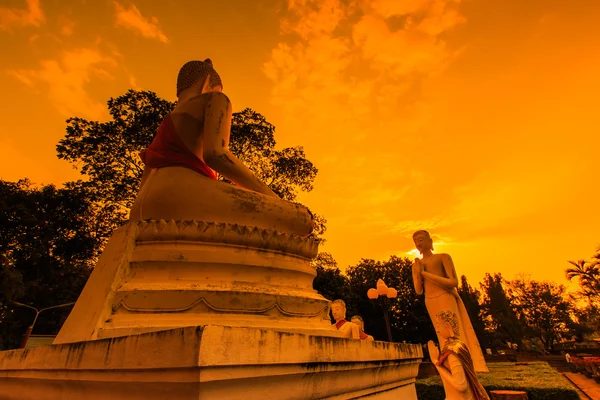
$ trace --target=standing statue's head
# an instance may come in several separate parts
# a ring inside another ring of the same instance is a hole
[[[355,324],[359,327],[359,331],[362,332],[364,332],[364,322],[363,318],[359,315],[356,315],[352,317],[350,322],[354,323]]]
[[[194,91],[200,93],[204,93],[212,91],[220,91],[224,88],[220,77],[214,68],[210,59],[207,59],[203,61],[189,61],[183,65],[179,72],[177,80],[177,97],[181,97],[182,93],[189,89],[195,89]]]
[[[459,329],[458,317],[453,311],[447,310],[436,313],[436,323],[434,323],[435,328],[436,332],[440,338],[447,339],[453,337],[458,338],[460,330]]]
[[[346,306],[344,301],[340,299],[339,299],[332,301],[331,311],[334,319],[337,321],[341,319],[345,319],[346,313]]]
[[[434,250],[433,246],[433,242],[431,237],[428,231],[424,230],[417,230],[413,235],[413,240],[417,248],[421,254],[428,250]]]

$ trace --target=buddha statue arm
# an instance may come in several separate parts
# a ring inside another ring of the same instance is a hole
[[[448,362],[449,370],[443,365],[435,365],[440,375],[441,379],[452,386],[456,390],[461,393],[465,393],[469,388],[468,381],[463,367],[459,359],[453,353],[447,357]]]
[[[422,267],[419,259],[415,259],[415,260],[412,266],[412,275],[414,288],[418,296],[419,295],[423,294],[423,288]]]
[[[266,184],[261,182],[228,148],[232,117],[232,106],[230,101],[226,95],[220,92],[212,92],[209,95],[206,107],[204,129],[203,158],[207,165],[220,174],[224,176],[237,185],[247,189],[273,197],[278,197]]]
[[[455,270],[454,265],[451,258],[448,254],[441,254],[443,266],[447,276],[450,278],[446,278],[423,270],[422,274],[423,278],[432,281],[445,288],[451,290],[458,286],[458,281]]]
[[[351,335],[352,339],[360,339],[360,331],[358,325],[351,323],[352,334]]]
[[[146,166],[144,166],[143,172],[140,181],[140,188],[143,187],[144,184],[148,177],[150,173],[150,169]]]

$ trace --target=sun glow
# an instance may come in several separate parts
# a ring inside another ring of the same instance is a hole
[[[532,278],[565,282],[566,260],[576,260],[593,254],[598,240],[600,185],[589,185],[597,180],[597,158],[591,149],[600,149],[600,137],[593,128],[600,125],[600,115],[590,94],[600,92],[600,30],[595,29],[600,1],[580,0],[575,8],[568,2],[422,0],[417,2],[375,0],[356,2],[334,0],[290,2],[294,7],[281,7],[278,1],[185,2],[185,10],[176,11],[165,2],[100,2],[92,7],[76,0],[11,3],[0,8],[0,46],[7,55],[0,78],[0,106],[9,118],[0,119],[0,178],[13,181],[26,177],[35,183],[62,183],[82,178],[67,162],[56,158],[56,144],[65,134],[65,118],[101,119],[107,117],[106,100],[125,94],[134,81],[136,89],[152,91],[165,100],[175,100],[176,72],[189,59],[212,59],[236,112],[250,106],[275,126],[278,147],[301,146],[319,171],[312,192],[299,194],[298,200],[328,220],[326,242],[319,250],[331,253],[343,270],[365,258],[384,259],[395,253],[419,258],[410,236],[416,229],[427,229],[439,242],[433,248],[453,255],[458,273],[479,282],[486,272],[502,272],[508,279],[524,269],[532,272]],[[500,21],[510,16],[514,23],[508,30]],[[543,249],[532,262],[530,249]],[[197,38],[213,38],[196,47]],[[198,25],[196,15],[205,16]],[[584,190],[586,196],[572,196]]]

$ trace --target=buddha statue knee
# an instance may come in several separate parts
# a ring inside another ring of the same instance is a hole
[[[130,220],[135,221],[150,219],[199,220],[252,226],[305,236],[312,231],[314,223],[311,213],[303,206],[280,199],[267,185],[259,180],[229,149],[229,144],[232,116],[232,106],[230,100],[222,91],[222,82],[209,59],[202,61],[192,61],[185,64],[180,70],[177,82],[178,103],[174,110],[165,117],[151,145],[140,154],[145,165],[140,189],[131,211]],[[233,185],[217,180],[217,173],[232,181]]]

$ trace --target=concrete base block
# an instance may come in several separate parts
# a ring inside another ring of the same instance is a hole
[[[423,353],[419,345],[383,343],[281,332],[261,329],[209,325],[174,329],[129,336],[0,352],[0,398],[10,400],[61,400],[82,399],[86,400],[219,399],[291,399],[352,399],[359,398],[416,400],[415,380]]]

